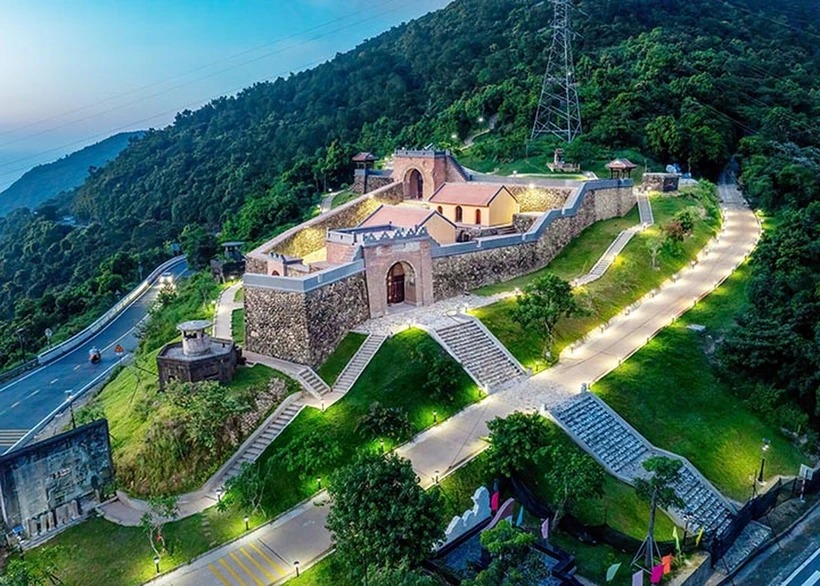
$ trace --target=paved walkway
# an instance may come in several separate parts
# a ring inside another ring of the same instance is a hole
[[[236,302],[235,299],[236,294],[242,286],[242,282],[240,281],[223,290],[218,300],[215,309],[213,331],[213,337],[223,339],[232,340],[232,314],[235,309],[239,309],[244,307],[243,302]]]
[[[743,206],[739,193],[732,185],[720,185],[725,225],[718,240],[706,246],[709,250],[696,265],[611,322],[610,326],[589,338],[562,358],[558,365],[526,380],[519,385],[489,396],[422,434],[397,450],[400,456],[411,460],[423,486],[430,485],[482,451],[487,446],[482,438],[488,435],[487,422],[497,416],[505,416],[514,411],[550,408],[578,393],[582,382],[592,382],[601,378],[646,343],[647,339],[664,327],[722,282],[753,249],[760,235],[760,227],[753,213]],[[318,506],[311,502],[252,532],[241,540],[216,549],[188,565],[161,578],[155,583],[179,586],[223,586],[227,584],[271,584],[284,581],[289,575],[269,579],[246,558],[247,543],[256,540],[269,540],[282,549],[277,551],[292,567],[281,566],[283,571],[292,573],[295,559],[304,568],[328,553],[330,545],[329,535],[324,526],[328,505]],[[474,303],[487,304],[496,299],[469,295],[440,303],[432,308],[416,308],[369,322],[362,330],[375,333],[392,332],[412,325],[451,322],[455,313]]]

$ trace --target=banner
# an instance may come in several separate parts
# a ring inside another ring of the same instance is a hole
[[[620,561],[619,563],[614,564],[609,567],[606,574],[606,578],[607,582],[611,582],[614,578],[617,572],[621,565]]]
[[[702,526],[700,530],[698,533],[695,544],[695,547],[698,547],[704,532],[704,528]]]
[[[673,557],[671,553],[667,555],[662,557],[661,560],[663,568],[663,575],[667,575],[671,573],[672,569],[671,569]]]
[[[524,505],[520,506],[519,514],[516,523],[516,527],[520,527],[523,525],[524,515],[524,508],[523,506]]]
[[[651,584],[658,584],[661,582],[663,575],[663,569],[664,569],[662,564],[658,564],[652,568],[650,580]]]
[[[675,526],[674,528],[673,526],[673,531],[672,535],[676,545],[676,550],[679,554],[681,551],[681,545],[679,537],[677,531],[677,526]]]
[[[632,586],[643,586],[643,571],[641,570],[637,570],[639,571],[634,572],[632,578]]]
[[[549,533],[549,518],[545,519],[541,526],[541,531],[542,539],[546,541],[547,539],[548,541]]]

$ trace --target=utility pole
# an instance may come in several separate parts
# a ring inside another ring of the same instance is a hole
[[[574,78],[574,66],[571,42],[574,34],[571,28],[571,0],[550,0],[554,8],[554,14],[552,24],[553,34],[536,115],[530,138],[532,140],[546,134],[551,134],[568,143],[575,139],[582,131],[579,99]]]

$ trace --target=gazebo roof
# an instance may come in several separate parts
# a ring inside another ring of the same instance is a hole
[[[379,159],[373,154],[369,152],[361,152],[357,154],[352,158],[352,162],[374,162]]]
[[[606,164],[606,168],[612,170],[629,170],[634,169],[638,166],[633,163],[627,159],[623,158],[618,158]]]

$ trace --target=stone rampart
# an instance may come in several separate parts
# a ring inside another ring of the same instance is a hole
[[[386,175],[370,172],[367,173],[366,186],[365,183],[365,175],[364,170],[358,170],[357,168],[354,178],[354,182],[352,186],[353,191],[362,194],[384,187],[394,182],[394,180],[391,175]]]
[[[509,190],[519,202],[521,212],[544,212],[550,209],[561,208],[564,204],[572,190],[569,188],[558,188],[535,186],[531,187],[524,185],[507,185]]]
[[[326,213],[311,219],[287,231],[257,248],[247,255],[246,272],[261,274],[267,274],[267,255],[273,252],[301,258],[324,247],[324,242],[327,231],[355,226],[382,204],[393,204],[402,201],[402,190],[400,182],[391,184],[355,199]]]
[[[246,346],[249,351],[317,367],[333,350],[347,331],[369,318],[369,305],[364,273],[359,273],[306,292],[290,292],[266,288],[246,286],[245,297],[246,319]]]
[[[433,268],[434,296],[436,300],[446,299],[479,287],[504,281],[530,273],[541,268],[553,260],[566,245],[586,228],[598,221],[626,214],[635,203],[631,185],[626,187],[609,188],[587,191],[574,214],[568,212],[552,221],[537,240],[529,242],[522,241],[518,243],[490,248],[476,247],[459,254],[433,256]]]

